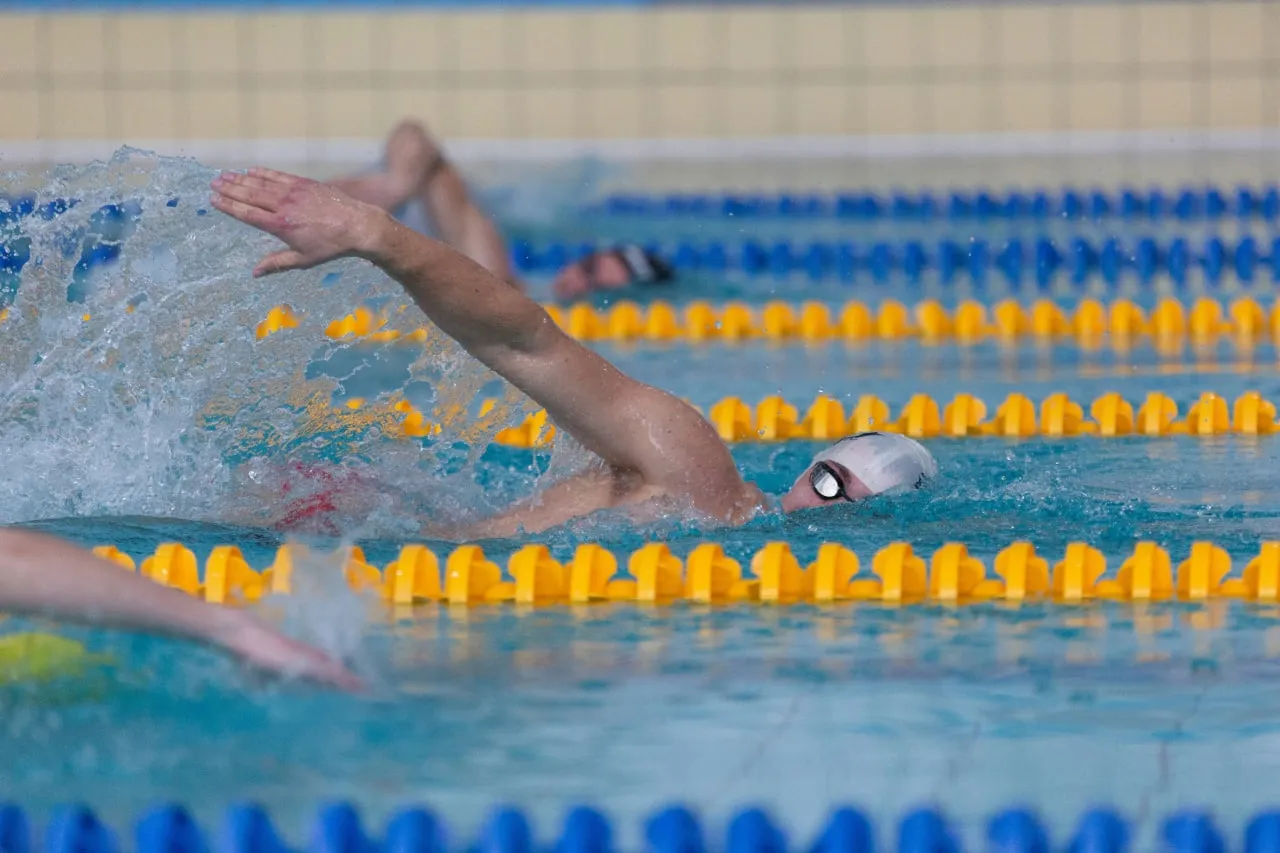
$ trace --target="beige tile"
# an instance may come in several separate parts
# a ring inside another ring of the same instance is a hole
[[[1139,119],[1142,129],[1184,129],[1193,125],[1193,103],[1195,89],[1188,80],[1157,80],[1147,79],[1139,82]]]
[[[991,130],[992,116],[994,112],[994,88],[987,84],[975,83],[938,83],[929,90],[932,116],[928,126],[936,133],[977,133]]]
[[[657,107],[657,125],[653,131],[665,138],[694,138],[714,135],[719,129],[715,127],[717,113],[713,104],[714,100],[723,97],[723,92],[715,87],[703,85],[675,85],[664,87],[656,93]]]
[[[304,138],[312,135],[308,113],[307,92],[303,89],[263,89],[256,90],[254,98],[254,122],[256,135],[269,138]]]
[[[188,131],[193,139],[227,139],[242,138],[248,135],[248,128],[242,127],[241,94],[237,89],[194,90],[189,92],[186,106],[189,126]]]
[[[39,97],[35,91],[28,89],[20,90],[0,90],[0,115],[4,115],[4,121],[0,121],[0,139],[29,141],[37,138],[40,133],[40,112]]]
[[[116,19],[117,54],[116,66],[123,75],[166,77],[173,72],[176,52],[174,42],[178,27],[172,16],[124,14]]]
[[[173,92],[165,89],[132,89],[120,91],[117,95],[118,100],[120,136],[129,141],[160,140],[175,138],[175,98]]]
[[[106,42],[104,17],[97,15],[68,14],[48,17],[50,48],[53,70],[58,73],[77,74],[101,74],[106,68],[106,58],[104,54],[104,46]]]
[[[1215,129],[1254,129],[1263,127],[1265,123],[1263,80],[1258,78],[1215,79],[1209,82],[1210,126]]]
[[[507,25],[518,48],[515,60],[519,68],[532,74],[566,72],[580,68],[584,64],[589,30],[584,16],[571,12],[536,10],[509,14]]]
[[[940,68],[973,68],[989,63],[990,57],[986,54],[987,30],[993,12],[988,7],[959,5],[955,7],[941,7],[930,10],[927,21],[923,21],[930,36],[931,47],[927,59],[929,65]]]
[[[863,59],[863,33],[855,25],[858,19],[853,10],[839,7],[835,9],[800,9],[791,14],[795,45],[790,54],[794,58],[796,67],[804,69],[838,69],[861,66]]]
[[[1138,33],[1138,56],[1142,63],[1185,63],[1198,60],[1200,52],[1194,27],[1194,4],[1185,2],[1136,3],[1139,24]]]
[[[609,10],[592,11],[588,20],[586,51],[585,56],[589,68],[607,71],[632,71],[646,66],[642,46],[646,45],[652,23],[649,13],[630,10]]]
[[[587,104],[586,131],[589,136],[600,138],[639,138],[649,135],[647,107],[641,89],[637,86],[615,86],[588,90],[581,93]]]
[[[581,92],[567,87],[539,87],[520,91],[513,96],[522,99],[525,119],[525,131],[529,137],[537,139],[559,139],[576,138],[583,135],[583,121],[579,120]]]
[[[927,118],[921,114],[920,102],[921,88],[910,84],[869,84],[866,89],[868,132],[877,133],[919,133],[928,131]]]
[[[795,125],[794,132],[800,135],[837,135],[858,133],[864,131],[866,109],[865,96],[861,89],[840,85],[809,85],[796,88],[791,94]]]
[[[1044,68],[1053,65],[1058,54],[1057,46],[1063,38],[1062,24],[1066,13],[1064,7],[1035,5],[1025,8],[1006,5],[995,8],[994,13],[998,18],[999,26],[995,60],[1004,69]]]
[[[37,57],[38,37],[38,17],[33,15],[9,14],[0,14],[0,32],[4,33],[5,46],[0,52],[0,74],[31,75],[36,73],[39,68]]]
[[[1126,107],[1126,84],[1117,83],[1079,82],[1071,85],[1068,91],[1070,129],[1076,131],[1103,131],[1132,129],[1137,117],[1128,115]]]
[[[379,129],[375,127],[373,112],[373,93],[366,89],[340,89],[314,93],[312,102],[308,104],[308,109],[320,117],[320,134],[327,138],[366,138],[376,135]]]
[[[458,70],[465,72],[485,72],[502,71],[514,67],[508,45],[505,15],[500,12],[490,10],[458,14],[453,20],[454,34],[454,47]]]
[[[1068,130],[1064,125],[1070,113],[1066,100],[1070,96],[1067,84],[1006,81],[999,86],[999,130],[1003,132],[1040,132]]]
[[[61,139],[107,139],[108,131],[106,93],[98,91],[57,90],[50,99],[52,136]]]
[[[181,16],[179,23],[180,36],[176,62],[189,71],[198,74],[234,75],[240,71],[240,29],[237,17],[232,15],[189,14]]]
[[[791,36],[790,22],[782,20],[782,15],[769,9],[739,9],[725,17],[727,33],[723,44],[725,67],[732,71],[771,71],[780,67],[782,57],[790,55],[795,46]],[[784,39],[792,42],[784,45]]]
[[[319,42],[319,55],[321,67],[327,72],[335,72],[353,75],[368,75],[373,68],[373,37],[374,21],[372,15],[353,13],[331,13],[316,16],[316,29]]]
[[[508,94],[504,89],[493,87],[470,87],[457,91],[463,105],[459,112],[459,123],[457,134],[465,138],[486,139],[510,138],[514,131],[514,123],[509,120],[512,107]]]
[[[788,133],[790,129],[783,126],[783,116],[780,108],[782,94],[778,87],[765,85],[732,85],[718,91],[718,96],[723,99],[726,125],[725,130],[729,137],[760,137],[779,136]]]
[[[1264,41],[1265,27],[1263,3],[1249,2],[1220,2],[1210,5],[1208,12],[1210,62],[1217,64],[1262,61],[1268,57],[1268,51]]]
[[[655,49],[650,61],[652,66],[660,69],[680,71],[699,70],[718,67],[716,42],[723,37],[721,21],[713,28],[713,13],[698,9],[661,9],[653,12],[655,27]]]
[[[308,26],[307,18],[300,14],[282,14],[256,15],[249,19],[252,36],[252,69],[257,72],[275,74],[305,75],[311,66],[308,45],[315,38],[316,28]]]
[[[1067,60],[1069,64],[1080,67],[1087,75],[1090,66],[1128,64],[1131,48],[1124,42],[1127,26],[1126,15],[1137,14],[1127,7],[1108,4],[1093,5],[1087,4],[1072,4],[1067,7]]]
[[[448,125],[453,111],[448,108],[456,102],[453,93],[427,87],[396,88],[384,93],[381,101],[386,112],[382,114],[375,113],[374,117],[380,133],[387,133],[400,119],[413,118],[425,124],[434,133],[446,139],[459,129]]]
[[[928,25],[919,9],[876,7],[863,12],[864,24],[863,39],[865,64],[872,76],[878,71],[899,71],[916,67],[927,58],[917,56],[921,53],[923,34],[929,31],[919,29]]]
[[[429,73],[444,68],[452,68],[455,64],[452,46],[453,26],[453,16],[426,12],[413,12],[390,15],[385,23],[388,48],[384,54],[378,54],[372,57],[373,65],[380,70],[403,72]]]

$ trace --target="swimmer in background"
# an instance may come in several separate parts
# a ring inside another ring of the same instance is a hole
[[[512,270],[508,248],[495,223],[474,202],[462,177],[424,127],[414,121],[403,121],[391,132],[386,143],[381,171],[331,180],[331,184],[353,198],[381,208],[415,230],[446,243],[513,287],[524,288]],[[633,285],[665,284],[674,280],[674,268],[661,257],[636,245],[627,244],[610,249],[597,251],[561,270],[553,281],[553,291],[558,299],[579,298],[595,290],[618,289]]]
[[[446,538],[500,537],[543,530],[603,509],[624,508],[643,521],[673,510],[689,510],[724,524],[742,524],[769,507],[761,489],[743,480],[728,449],[707,420],[675,396],[636,381],[562,331],[537,303],[449,245],[408,229],[379,207],[358,201],[331,185],[267,169],[252,169],[247,174],[224,173],[213,181],[211,203],[217,210],[279,238],[288,247],[266,256],[253,271],[255,277],[314,267],[339,257],[359,257],[377,266],[401,284],[428,317],[476,358],[544,408],[550,420],[598,457],[601,463],[545,490],[507,512],[462,531],[424,531]],[[785,512],[828,506],[918,487],[937,472],[935,461],[923,445],[900,435],[869,433],[843,439],[815,456],[777,507]]]
[[[49,617],[93,625],[175,636],[218,648],[264,671],[308,679],[349,690],[361,688],[361,681],[341,664],[322,651],[281,634],[243,610],[207,603],[129,572],[108,561],[57,538],[30,531],[13,528],[0,528],[0,613]]]

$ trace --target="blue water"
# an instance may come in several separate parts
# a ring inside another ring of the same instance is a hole
[[[908,806],[937,801],[971,833],[989,811],[1016,802],[1035,804],[1061,833],[1086,806],[1111,801],[1139,821],[1183,804],[1207,803],[1229,822],[1270,801],[1277,765],[1277,611],[1243,605],[1061,608],[640,608],[419,610],[391,614],[333,584],[334,566],[316,562],[317,590],[269,605],[292,631],[349,652],[378,688],[370,699],[338,696],[297,685],[264,684],[211,653],[168,641],[43,625],[115,660],[53,683],[0,687],[0,796],[38,808],[78,799],[121,821],[158,798],[184,800],[208,818],[233,799],[261,800],[295,838],[318,801],[350,796],[376,818],[403,801],[429,801],[463,834],[497,801],[520,801],[548,831],[574,801],[593,800],[629,826],[658,803],[682,799],[716,817],[746,800],[768,804],[800,838],[811,832],[835,803],[856,802],[890,818]],[[423,517],[478,516],[574,470],[584,459],[568,442],[541,453],[487,447],[494,432],[529,408],[450,345],[354,347],[325,342],[320,330],[361,298],[402,302],[393,285],[353,263],[255,283],[246,272],[268,243],[198,209],[208,172],[186,163],[143,160],[64,173],[58,180],[104,203],[142,182],[179,206],[146,209],[117,266],[102,272],[75,306],[65,300],[74,257],[25,270],[0,360],[10,382],[0,403],[0,441],[8,449],[0,521],[34,524],[91,546],[111,541],[140,559],[163,540],[183,540],[202,557],[216,544],[235,543],[261,569],[282,539],[257,525],[272,511],[275,469],[290,458],[345,463],[373,481],[337,514],[347,538],[385,565]],[[1276,438],[1087,439],[932,440],[941,475],[928,490],[909,496],[709,532],[676,518],[638,529],[605,513],[542,536],[560,558],[595,540],[621,554],[657,538],[681,555],[711,537],[743,561],[767,541],[787,540],[803,561],[825,540],[849,544],[867,564],[877,548],[901,539],[923,553],[957,540],[988,562],[1004,545],[1025,538],[1052,560],[1073,540],[1101,547],[1113,572],[1137,540],[1154,539],[1180,561],[1193,541],[1209,539],[1227,548],[1238,572],[1262,540],[1280,537]],[[820,391],[847,401],[875,393],[896,409],[914,393],[977,393],[992,409],[1009,393],[1067,393],[1082,403],[1113,390],[1135,403],[1159,389],[1185,407],[1206,389],[1231,397],[1250,389],[1280,401],[1275,348],[1082,353],[1077,347],[751,346],[600,346],[624,370],[704,406],[730,393],[752,402],[775,392],[803,407]],[[427,442],[396,438],[367,423],[336,431],[327,412],[340,399],[395,391],[427,406],[502,396],[501,419],[477,431],[462,424]],[[738,466],[773,495],[785,491],[817,444],[736,445]],[[307,313],[302,327],[257,342],[251,330],[271,306],[287,301]],[[36,253],[85,223],[75,209],[30,234]],[[522,542],[483,543],[501,561]]]

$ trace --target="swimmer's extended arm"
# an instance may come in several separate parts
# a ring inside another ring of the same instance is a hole
[[[225,174],[214,182],[213,207],[278,237],[290,247],[265,258],[255,270],[255,275],[312,267],[341,256],[360,256],[374,263],[400,282],[432,321],[476,357],[544,407],[555,423],[612,466],[639,475],[647,484],[686,498],[705,513],[725,518],[750,509],[742,505],[746,491],[728,450],[707,421],[679,399],[634,380],[560,330],[540,306],[449,247],[404,228],[379,209],[358,202],[324,184],[265,169],[253,169],[247,175]]]
[[[47,616],[89,624],[159,633],[196,640],[224,649],[263,669],[316,679],[349,689],[360,686],[357,678],[323,652],[279,634],[243,611],[206,603],[178,591],[150,581],[57,538],[25,530],[0,527],[0,612]]]

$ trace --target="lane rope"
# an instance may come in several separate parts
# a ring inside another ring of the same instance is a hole
[[[1084,542],[1070,542],[1061,555],[1042,556],[1031,542],[1013,542],[998,553],[990,568],[962,542],[948,542],[929,555],[917,554],[909,542],[894,542],[877,551],[867,564],[841,543],[822,543],[813,561],[802,565],[786,542],[774,541],[755,551],[745,565],[726,554],[722,544],[705,541],[681,558],[664,542],[651,542],[627,554],[596,544],[580,544],[566,563],[556,560],[546,544],[529,543],[510,555],[505,571],[476,544],[463,544],[441,554],[422,544],[405,544],[394,561],[381,568],[371,564],[359,546],[346,551],[342,569],[349,586],[394,604],[443,603],[452,605],[535,604],[585,604],[596,602],[731,604],[736,603],[789,604],[855,602],[896,606],[1031,601],[1067,605],[1097,600],[1134,601],[1233,599],[1280,604],[1280,541],[1265,541],[1236,575],[1228,551],[1209,541],[1196,542],[1179,562],[1155,542],[1139,542],[1131,554],[1114,562],[1111,576],[1103,552]],[[295,551],[288,543],[279,547],[272,565],[259,572],[248,565],[239,547],[221,544],[210,551],[202,574],[196,553],[181,543],[169,541],[139,561],[112,545],[96,547],[94,553],[126,569],[215,604],[247,604],[270,594],[291,594]]]

